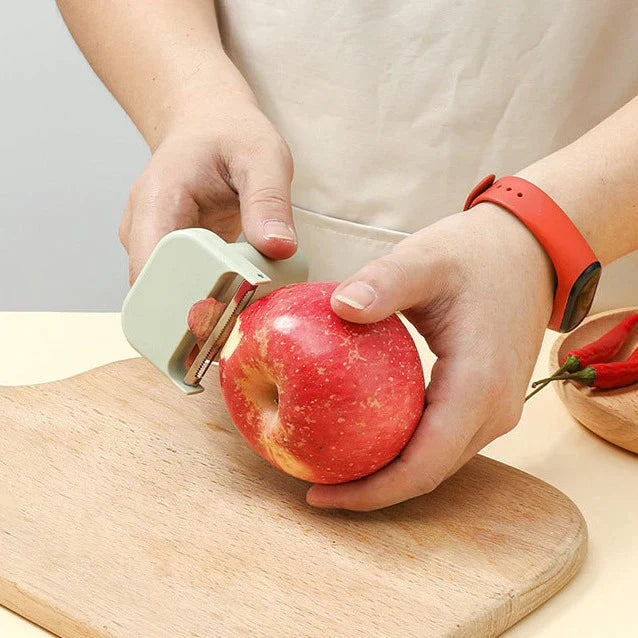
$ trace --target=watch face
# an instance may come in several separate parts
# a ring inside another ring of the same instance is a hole
[[[586,316],[591,307],[601,274],[601,266],[599,262],[595,262],[586,268],[576,281],[570,293],[563,318],[560,328],[560,332],[569,332],[579,325]]]

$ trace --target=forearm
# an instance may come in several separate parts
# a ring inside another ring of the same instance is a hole
[[[518,175],[529,180],[547,192],[568,214],[585,237],[602,263],[606,264],[638,248],[638,98],[635,98],[618,111],[570,145],[520,171]]]
[[[57,4],[74,38],[97,74],[131,117],[153,150],[175,120],[195,110],[204,101],[223,93],[241,92],[253,99],[250,89],[224,53],[219,34],[213,0],[148,0],[132,2],[125,0],[57,0]]]

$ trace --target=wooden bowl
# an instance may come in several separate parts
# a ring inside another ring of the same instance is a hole
[[[638,384],[611,390],[602,390],[588,387],[575,381],[554,382],[560,397],[573,417],[594,433],[610,442],[634,453],[638,453]],[[626,308],[601,313],[588,318],[575,331],[560,336],[553,346],[550,357],[550,367],[553,372],[568,352],[593,341],[612,328],[628,315],[638,312],[638,308]],[[638,327],[635,327],[629,339],[615,359],[623,359],[628,357],[638,345]]]

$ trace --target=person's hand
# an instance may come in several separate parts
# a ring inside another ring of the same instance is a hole
[[[228,241],[234,241],[242,229],[247,240],[260,251],[271,258],[285,258],[294,254],[296,247],[290,200],[290,187],[293,170],[292,158],[287,145],[249,95],[239,92],[208,99],[205,105],[184,112],[174,120],[155,151],[148,165],[132,187],[128,203],[120,226],[119,237],[129,255],[130,283],[136,279],[154,247],[165,234],[177,229],[199,227],[210,229]]]
[[[344,319],[362,324],[380,320],[399,310],[415,325],[437,357],[426,393],[426,409],[413,437],[397,459],[373,475],[353,482],[336,486],[314,485],[306,496],[310,505],[366,511],[388,506],[432,491],[493,439],[511,430],[520,419],[525,393],[552,309],[553,267],[539,243],[514,216],[492,204],[480,204],[470,211],[451,216],[401,241],[391,254],[367,265],[335,289],[331,307]]]

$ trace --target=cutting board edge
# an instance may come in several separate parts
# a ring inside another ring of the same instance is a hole
[[[83,369],[67,376],[40,382],[32,383],[10,385],[4,384],[0,384],[0,395],[12,391],[19,389],[35,388],[55,385],[57,384],[74,380],[85,375],[89,375],[96,372],[113,367],[114,368],[123,363],[131,362],[135,362],[134,365],[146,364],[151,365],[142,356],[133,356],[102,364],[94,367]],[[167,387],[176,387],[171,385]]]
[[[12,582],[5,579],[0,574],[0,605],[8,609],[21,617],[26,621],[55,635],[67,638],[85,638],[90,635],[94,638],[111,638],[110,634],[95,629],[74,619],[59,608],[52,608],[50,603],[34,594],[30,594]],[[35,618],[39,619],[36,623]]]
[[[506,608],[502,615],[503,623],[489,636],[499,636],[552,598],[572,581],[579,572],[587,556],[588,544],[588,531],[586,521],[577,506],[567,496],[563,495],[571,503],[573,510],[577,514],[578,525],[577,532],[572,542],[566,544],[565,552],[561,557],[561,561],[556,563],[556,569],[548,571],[547,576],[539,582],[530,581],[528,585],[511,592],[500,608]],[[478,636],[471,633],[467,636]],[[512,606],[512,601],[516,602]]]

